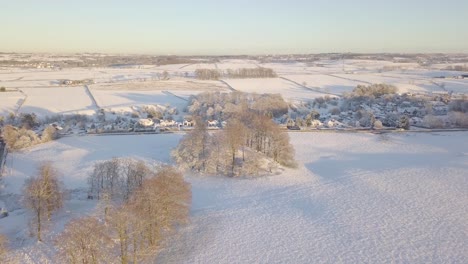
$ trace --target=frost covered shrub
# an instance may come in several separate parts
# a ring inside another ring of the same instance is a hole
[[[457,127],[468,127],[468,114],[461,112],[450,112],[448,116],[450,123]]]
[[[443,119],[439,117],[432,115],[426,115],[423,120],[423,124],[427,127],[432,128],[443,128],[445,127],[445,123]]]
[[[341,112],[342,111],[338,108],[334,108],[330,110],[330,113],[333,115],[339,115]]]
[[[132,118],[140,118],[140,115],[137,111],[133,111],[131,115]]]
[[[40,143],[39,137],[37,135],[34,131],[23,128],[19,129],[13,126],[9,125],[4,127],[3,133],[3,137],[9,149],[14,149],[16,150],[32,146]]]
[[[374,126],[375,118],[374,114],[370,112],[364,111],[358,111],[358,116],[362,116],[359,118],[359,122],[360,126],[365,127],[372,127]]]
[[[383,127],[383,125],[381,121],[380,120],[376,120],[374,123],[374,128],[377,129],[382,129]]]
[[[449,105],[449,109],[452,111],[466,113],[468,113],[468,99],[461,99],[457,100],[453,100]]]

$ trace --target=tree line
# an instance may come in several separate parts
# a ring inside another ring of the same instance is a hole
[[[51,126],[47,126],[43,131],[41,136],[37,135],[34,131],[24,127],[19,128],[11,125],[6,125],[3,129],[2,136],[9,150],[16,150],[20,149],[25,148],[50,141],[56,139],[57,137],[56,129]]]
[[[204,80],[218,80],[223,77],[224,78],[236,78],[240,79],[251,78],[273,78],[278,77],[276,73],[273,69],[269,68],[261,67],[255,68],[246,68],[232,69],[228,69],[224,71],[216,69],[199,69],[195,70],[195,75],[197,79]]]
[[[184,179],[182,174],[175,168],[170,166],[162,166],[156,169],[141,161],[123,158],[109,160],[96,163],[93,171],[89,176],[89,197],[98,199],[97,212],[93,215],[71,220],[64,229],[53,241],[54,245],[57,250],[56,263],[123,263],[140,263],[144,261],[153,261],[161,247],[163,239],[174,232],[178,226],[188,221],[191,198],[191,187]],[[53,215],[59,211],[63,206],[65,198],[65,190],[60,180],[59,173],[50,162],[41,163],[35,176],[26,180],[23,191],[23,200],[25,207],[30,210],[32,232],[38,241],[48,242],[49,235],[46,228],[53,220]],[[7,241],[5,236],[0,235],[0,261],[7,253]]]
[[[150,172],[147,176],[141,178],[141,184],[137,184],[128,197],[122,202],[108,193],[102,193],[100,197],[100,205],[101,217],[85,217],[71,221],[60,236],[56,238],[56,246],[58,250],[59,260],[68,263],[137,263],[154,260],[161,245],[161,241],[168,235],[174,232],[178,225],[188,222],[191,197],[190,185],[184,181],[182,174],[173,167],[166,166],[156,171],[151,170],[147,167]],[[125,198],[127,190],[126,188],[121,195]],[[135,165],[143,166],[142,162]]]

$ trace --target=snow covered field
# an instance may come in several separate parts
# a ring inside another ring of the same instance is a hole
[[[381,135],[338,133],[290,133],[299,163],[298,169],[286,169],[279,175],[255,179],[240,179],[187,176],[192,185],[193,199],[190,224],[182,228],[180,235],[170,240],[157,259],[161,263],[380,263],[386,262],[409,263],[466,263],[468,259],[468,205],[468,136],[466,132],[424,134],[420,133],[390,134]],[[181,135],[99,136],[70,137],[8,155],[5,191],[18,193],[22,180],[33,172],[37,163],[45,159],[52,160],[63,174],[67,188],[84,187],[86,177],[94,161],[123,156],[130,156],[154,161],[169,162],[169,150],[177,145]],[[21,225],[9,223],[24,223],[24,210],[16,210],[9,217],[0,220],[0,232],[8,234],[13,241],[19,241],[25,235]],[[28,242],[21,256],[38,256],[32,263],[41,263],[54,251],[44,245]],[[69,201],[65,210],[75,209],[88,214],[94,204],[76,198]],[[71,216],[61,213],[59,224],[53,228],[56,234]]]
[[[190,224],[182,228],[177,236],[170,239],[158,258],[159,263],[460,263],[468,263],[468,132],[386,134],[380,135],[357,133],[290,133],[299,165],[297,169],[284,169],[280,174],[263,178],[246,178],[238,179],[185,175],[194,190]],[[278,93],[291,102],[306,102],[325,95],[352,91],[358,84],[385,83],[396,85],[400,92],[443,92],[468,93],[468,80],[451,78],[458,73],[435,69],[420,68],[417,64],[394,63],[387,61],[345,60],[323,60],[315,62],[288,62],[266,63],[244,59],[226,59],[216,63],[204,63],[165,65],[139,65],[129,67],[42,69],[0,69],[0,84],[10,91],[0,93],[0,115],[6,117],[19,108],[19,113],[34,113],[40,117],[76,113],[97,116],[97,109],[104,108],[108,117],[115,111],[131,112],[146,105],[170,106],[178,109],[177,119],[182,118],[189,96],[208,91],[230,92],[229,86],[238,91],[257,93]],[[95,162],[116,157],[132,157],[156,163],[171,163],[170,152],[178,143],[182,134],[91,136],[76,135],[9,154],[0,190],[0,206],[10,210],[10,215],[0,220],[0,232],[7,235],[22,263],[44,263],[53,258],[54,252],[51,241],[70,219],[93,213],[96,203],[86,199],[86,179]],[[34,174],[38,163],[51,160],[62,175],[64,184],[71,192],[63,211],[56,216],[44,243],[36,243],[28,234],[28,213],[17,202],[25,179]],[[221,81],[200,81],[193,78],[195,69],[227,69],[254,68],[260,66],[274,69],[279,77],[266,79],[228,79]],[[58,79],[81,80],[91,78],[95,83],[88,86],[59,86]],[[169,80],[161,80],[165,70],[169,73]],[[446,79],[433,78],[442,74],[450,76]]]
[[[19,112],[26,113],[35,113],[38,117],[52,116],[56,114],[85,114],[92,115],[97,110],[85,88],[83,86],[79,87],[60,87],[38,88],[25,88],[21,90],[28,96]]]
[[[0,93],[0,115],[7,116],[8,116],[8,113],[13,112],[15,112],[18,107],[18,104],[21,103],[24,98],[24,96],[20,93],[16,91],[8,91],[10,92],[6,92]]]
[[[234,89],[238,91],[252,93],[256,93],[260,94],[264,93],[281,94],[284,99],[292,101],[304,101],[315,98],[324,96],[325,94],[311,90],[309,90],[299,85],[287,80],[279,78],[270,78],[266,79],[229,79],[223,80],[227,83]]]

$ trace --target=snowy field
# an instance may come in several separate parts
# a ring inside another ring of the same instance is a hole
[[[14,112],[18,109],[18,104],[20,104],[24,98],[24,96],[20,93],[16,91],[8,91],[10,92],[6,92],[0,93],[0,115],[7,116],[10,112]]]
[[[306,101],[315,98],[324,96],[326,94],[316,91],[307,89],[299,84],[283,79],[279,78],[268,78],[266,79],[229,79],[223,80],[230,86],[237,91],[262,94],[262,93],[281,94],[284,99],[290,101]]]
[[[187,105],[187,101],[190,96],[209,91],[229,91],[226,85],[216,81],[198,81],[194,82],[178,81],[157,81],[153,82],[136,82],[116,84],[105,84],[91,85],[90,90],[100,108],[110,109],[120,111],[130,111],[133,106],[153,105],[158,105],[175,107],[181,111]]]
[[[28,96],[21,108],[19,112],[26,113],[35,113],[38,117],[52,116],[56,114],[86,114],[93,115],[97,109],[85,87],[81,86],[82,87],[67,87],[31,88],[25,88],[21,90]]]
[[[187,180],[192,183],[193,199],[190,224],[181,229],[180,235],[170,240],[158,259],[159,263],[416,263],[466,263],[468,259],[468,177],[468,134],[464,132],[423,134],[415,133],[376,135],[370,134],[328,133],[290,133],[299,165],[298,169],[286,169],[279,175],[255,179],[239,179],[193,176],[187,175]],[[45,159],[52,160],[64,176],[63,180],[68,188],[84,187],[93,162],[119,156],[130,156],[153,161],[170,162],[169,150],[177,145],[181,135],[139,135],[133,136],[90,136],[65,138],[9,155],[7,160],[6,191],[18,193],[23,180],[34,172],[36,165]],[[45,244],[32,243],[28,237],[23,242],[25,217],[24,211],[20,209],[0,221],[0,232],[5,233],[19,245],[21,240],[25,246],[19,253],[27,261],[28,256],[36,256],[30,263],[44,263],[46,257],[53,255],[53,250]],[[57,234],[69,217],[91,213],[94,203],[76,198],[67,202],[65,212],[72,210],[74,214],[60,213],[53,234]]]

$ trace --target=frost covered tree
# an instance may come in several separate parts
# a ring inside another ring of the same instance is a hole
[[[107,194],[111,200],[119,199],[126,200],[130,197],[131,193],[143,183],[143,179],[150,174],[150,170],[144,162],[132,159],[114,158],[113,159],[96,163],[92,172],[88,177],[89,193],[90,197],[100,199]]]
[[[32,146],[36,144],[40,143],[39,138],[34,131],[23,128],[20,129],[10,125],[4,127],[2,135],[9,149],[15,150],[24,148]]]
[[[190,185],[184,181],[182,174],[173,167],[164,167],[152,177],[145,179],[144,184],[137,190],[133,194],[129,202],[118,210],[114,210],[110,218],[111,225],[119,242],[119,255],[122,263],[127,263],[131,260],[135,263],[142,259],[155,255],[160,244],[161,239],[167,234],[174,230],[177,225],[187,222],[189,214],[191,199],[191,192]]]
[[[212,174],[221,174],[231,176],[257,174],[262,168],[262,164],[266,164],[261,155],[272,160],[277,163],[287,166],[294,166],[294,150],[289,141],[288,135],[282,131],[279,127],[268,115],[260,114],[252,110],[247,109],[238,113],[237,117],[229,119],[226,126],[223,130],[211,134],[205,133],[205,137],[194,137],[198,134],[192,131],[182,139],[173,153],[173,157],[177,164],[185,169]],[[199,147],[204,145],[199,142],[209,142],[204,148]],[[270,170],[263,167],[264,170],[269,171]]]
[[[8,241],[6,237],[2,234],[0,234],[0,261],[3,262],[5,261],[5,257],[9,250],[8,245]]]
[[[58,175],[56,171],[52,166],[51,163],[45,163],[40,165],[38,171],[38,176],[30,178],[26,181],[24,189],[24,202],[26,207],[32,211],[33,217],[32,221],[36,229],[36,234],[38,241],[42,241],[42,228],[46,219],[50,221],[52,214],[63,206],[63,189],[58,179]]]
[[[74,219],[66,225],[64,230],[55,240],[55,246],[58,252],[57,257],[57,261],[60,263],[81,264],[110,263],[112,259],[109,248],[114,244],[106,231],[106,227],[93,217],[83,217],[85,218]]]
[[[236,119],[230,119],[228,122],[226,127],[224,131],[226,142],[227,148],[228,150],[231,168],[231,176],[235,175],[234,171],[236,164],[236,156],[238,151],[241,146],[243,146],[246,139],[245,134],[246,127],[244,125],[240,120]]]
[[[179,144],[173,152],[172,150],[172,156],[176,162],[176,163],[185,168],[196,171],[201,172],[205,171],[207,159],[208,159],[208,147],[210,143],[210,137],[207,131],[206,123],[199,118],[195,118],[195,125],[194,129],[187,133],[181,140]]]

